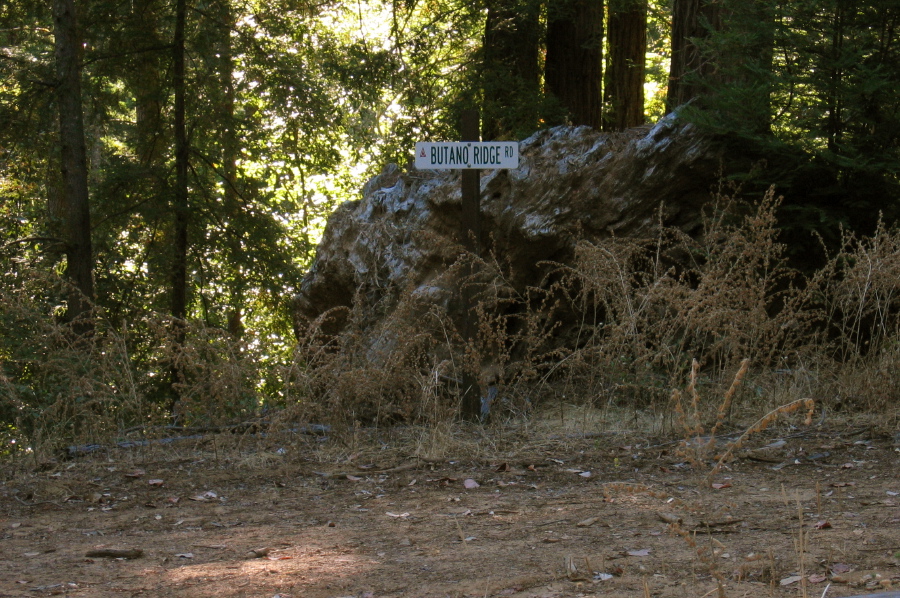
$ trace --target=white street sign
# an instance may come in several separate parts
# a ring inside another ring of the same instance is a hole
[[[517,168],[519,164],[518,142],[417,142],[415,150],[416,154],[415,166],[419,169],[508,169]]]

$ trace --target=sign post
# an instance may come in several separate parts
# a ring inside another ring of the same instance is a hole
[[[519,167],[518,142],[479,142],[479,116],[477,110],[467,110],[462,113],[461,128],[461,142],[418,142],[415,149],[415,164],[418,169],[461,169],[462,210],[460,231],[464,248],[476,257],[480,257],[480,169],[507,169]],[[467,343],[471,343],[476,337],[478,328],[474,287],[471,281],[475,272],[475,265],[473,261],[471,267],[465,270],[461,286],[461,315],[463,322],[463,335]],[[482,418],[482,394],[479,380],[472,371],[464,370],[462,384],[462,414],[464,418],[475,421]]]

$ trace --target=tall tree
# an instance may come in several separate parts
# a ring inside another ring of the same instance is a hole
[[[569,112],[572,124],[600,128],[602,124],[602,46],[604,30],[604,9],[603,0],[560,0],[549,3],[547,21],[545,73],[545,82],[548,90]]]
[[[541,31],[540,22],[541,5],[537,0],[489,0],[484,34],[482,80],[484,99],[482,109],[482,137],[486,140],[529,134],[537,128],[540,115],[540,74],[539,55]]]
[[[604,118],[604,129],[616,131],[644,124],[644,88],[645,58],[647,50],[647,0],[610,0],[609,7],[608,40],[609,54],[604,93],[607,113]]]
[[[185,0],[176,0],[175,11],[175,27],[173,45],[173,71],[174,117],[173,128],[175,151],[175,179],[173,191],[173,208],[174,216],[172,277],[171,296],[171,313],[174,318],[181,320],[185,319],[187,311],[187,262],[188,240],[189,202],[188,184],[189,150],[186,128],[185,42],[185,32],[187,8]]]
[[[236,129],[237,125],[235,117],[236,93],[234,81],[234,63],[232,35],[235,26],[233,8],[230,0],[221,0],[218,4],[218,36],[219,76],[222,95],[220,113],[221,123],[221,152],[224,212],[230,223],[238,219],[241,214],[238,189],[238,172],[237,163],[240,150]],[[228,240],[228,263],[237,265],[230,281],[229,311],[227,328],[231,334],[237,337],[242,335],[244,327],[242,320],[246,282],[239,258],[242,251],[240,233],[230,224],[226,233]]]
[[[721,29],[721,4],[713,0],[673,0],[672,17],[670,74],[667,98],[667,110],[671,111],[693,99],[700,96],[707,88],[705,80],[715,71],[700,46],[711,32]]]
[[[851,66],[844,58],[844,46],[846,41],[848,21],[852,12],[851,4],[845,0],[837,0],[831,9],[831,34],[830,47],[826,54],[828,58],[828,71],[830,79],[826,93],[828,116],[826,130],[828,147],[830,151],[836,151],[843,142],[844,116],[844,96],[842,92],[847,71]]]
[[[124,75],[134,96],[135,114],[135,147],[138,159],[146,166],[152,166],[160,160],[165,149],[165,137],[163,133],[163,106],[165,95],[165,88],[161,74],[162,67],[160,50],[165,47],[160,37],[159,9],[157,0],[137,0],[130,5],[131,10],[127,20],[127,31],[133,36],[129,41],[137,48]]]
[[[84,130],[84,120],[81,91],[81,48],[75,2],[71,0],[54,0],[54,23],[56,74],[56,93],[59,115],[59,134],[62,177],[61,202],[65,219],[67,265],[66,274],[73,288],[68,297],[67,319],[75,322],[75,330],[80,333],[89,332],[93,326],[85,317],[94,298],[92,241],[88,186],[88,172]]]
[[[685,75],[685,85],[692,90],[694,97],[702,97],[699,107],[729,120],[731,128],[744,134],[766,136],[770,131],[772,113],[771,102],[774,82],[779,76],[773,71],[776,2],[772,0],[721,0],[701,8],[700,24],[703,28],[703,35],[692,40],[700,57],[701,69]]]
[[[176,0],[173,46],[174,141],[175,147],[175,181],[173,191],[173,204],[174,220],[171,275],[171,308],[174,350],[172,373],[173,395],[171,409],[174,415],[177,398],[177,384],[183,382],[181,369],[179,365],[179,354],[185,340],[185,320],[187,316],[188,296],[188,229],[190,213],[188,185],[189,151],[186,127],[185,42],[185,33],[187,9],[186,0]]]

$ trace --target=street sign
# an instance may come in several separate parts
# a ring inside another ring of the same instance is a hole
[[[415,150],[416,155],[415,166],[419,169],[508,169],[517,168],[519,164],[518,142],[465,142],[417,142]]]

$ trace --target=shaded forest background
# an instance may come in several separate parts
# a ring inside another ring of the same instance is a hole
[[[876,249],[887,263],[897,253],[870,239],[889,239],[900,210],[900,9],[894,1],[803,0],[789,3],[769,1],[513,0],[273,1],[213,0],[53,1],[11,0],[0,6],[0,428],[5,447],[24,438],[93,438],[168,418],[178,404],[201,399],[214,405],[188,418],[195,424],[241,421],[267,406],[317,400],[289,386],[298,366],[289,302],[312,258],[327,215],[341,202],[357,198],[364,180],[388,163],[407,164],[415,141],[459,138],[459,115],[468,108],[481,111],[483,139],[522,139],[541,129],[568,123],[614,131],[649,123],[672,111],[743,149],[755,167],[736,177],[744,193],[761,197],[772,185],[779,196],[777,238],[791,267],[808,273],[824,266],[849,271],[859,262],[858,248]],[[861,307],[847,333],[859,357],[872,352],[871,338],[892,338],[898,277],[882,290],[877,326]]]

